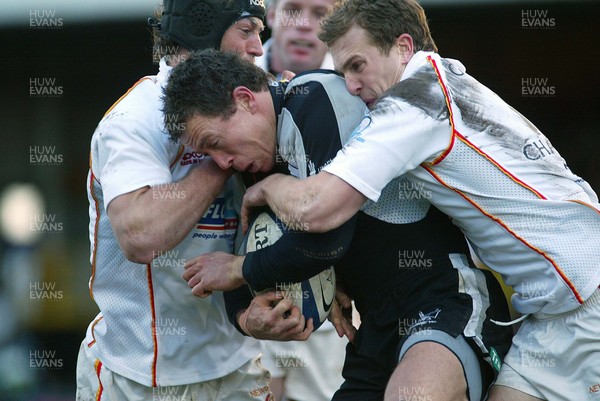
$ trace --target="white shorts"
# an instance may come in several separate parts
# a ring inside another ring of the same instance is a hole
[[[312,333],[308,340],[304,342],[298,341],[283,342],[273,341],[264,341],[264,355],[261,361],[271,374],[273,378],[285,378],[284,385],[286,398],[302,401],[329,401],[342,384],[344,379],[341,374],[345,357],[346,338],[339,338],[333,329],[323,327]]]
[[[600,401],[600,290],[596,290],[588,300],[574,311],[558,315],[535,314],[526,318],[517,333],[513,338],[513,343],[505,359],[496,384],[506,386],[545,400],[560,401]]]
[[[260,363],[260,355],[246,363],[237,370],[222,378],[204,382],[178,386],[148,387],[140,384],[115,373],[106,368],[100,361],[93,356],[86,345],[82,342],[79,353],[77,364],[77,384],[76,401],[198,401],[202,400],[221,401],[272,401],[273,397],[269,389],[268,382],[270,378],[269,373]]]

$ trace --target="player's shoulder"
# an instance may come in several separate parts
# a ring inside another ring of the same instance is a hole
[[[103,119],[112,119],[118,117],[143,117],[148,113],[160,110],[162,92],[154,76],[147,76],[140,79],[134,84],[113,103],[104,114]]]
[[[344,78],[332,70],[312,70],[296,75],[289,83],[285,84],[284,95],[284,106],[291,114],[296,116],[321,114],[325,110],[334,112],[329,116],[339,119],[349,115],[353,116],[357,115],[361,116],[369,112],[365,104],[360,98],[349,93],[346,87]]]
[[[302,92],[308,98],[317,94],[315,90],[311,91],[310,88],[318,88],[323,90],[332,101],[338,98],[350,98],[355,97],[347,91],[344,78],[332,70],[319,69],[304,72],[297,75],[289,82],[286,89],[287,93],[297,93]],[[299,90],[301,88],[305,88],[307,89]]]

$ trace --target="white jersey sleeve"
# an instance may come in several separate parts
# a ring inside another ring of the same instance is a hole
[[[329,164],[323,170],[342,179],[373,201],[377,201],[386,185],[395,178],[425,162],[434,163],[450,147],[452,139],[452,128],[446,123],[432,118],[420,109],[396,98],[388,97],[382,100],[362,121],[352,135],[351,139]]]
[[[168,136],[147,135],[146,132],[154,132],[161,127],[162,122],[158,117],[150,120],[141,118],[126,104],[133,100],[138,101],[146,96],[142,92],[148,91],[146,102],[146,108],[160,109],[160,104],[156,102],[156,96],[150,97],[154,84],[149,80],[139,84],[135,96],[129,96],[123,99],[121,107],[108,113],[99,125],[92,146],[92,159],[93,163],[92,170],[103,186],[105,207],[117,196],[136,190],[145,186],[151,186],[173,181],[169,166],[176,155],[168,155],[166,150],[175,148],[160,142],[168,142]],[[160,113],[153,114],[161,117]]]

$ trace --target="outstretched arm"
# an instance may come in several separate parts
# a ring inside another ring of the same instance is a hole
[[[244,231],[247,230],[251,208],[259,206],[268,205],[282,221],[286,222],[286,217],[293,216],[294,221],[301,221],[308,232],[325,232],[337,228],[352,217],[360,208],[367,198],[343,180],[334,175],[324,172],[315,175],[302,180],[282,174],[274,174],[266,178],[249,188],[244,197],[241,214]]]
[[[194,295],[201,297],[209,296],[214,291],[230,291],[247,283],[256,291],[276,287],[278,283],[300,282],[313,276],[333,265],[345,254],[351,242],[356,218],[352,218],[338,228],[325,233],[308,233],[304,231],[285,230],[281,238],[272,245],[256,251],[248,252],[244,257],[221,252],[213,252],[200,255],[186,262],[184,268],[183,279],[187,281]]]

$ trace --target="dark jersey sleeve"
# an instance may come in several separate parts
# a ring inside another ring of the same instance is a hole
[[[345,254],[352,239],[355,217],[336,229],[325,233],[309,233],[303,230],[301,216],[297,221],[293,221],[290,229],[285,229],[281,238],[273,245],[254,252],[247,253],[243,268],[244,278],[252,288],[258,291],[276,287],[276,284],[304,281],[333,265]],[[293,126],[298,128],[304,147],[303,151],[307,162],[307,175],[315,174],[335,156],[342,146],[340,138],[339,126],[332,102],[337,100],[323,86],[319,81],[312,80],[293,87],[284,102],[284,106],[294,120]],[[351,96],[344,90],[338,96]],[[285,138],[286,133],[279,132],[279,139]],[[285,165],[286,170],[294,170]]]

